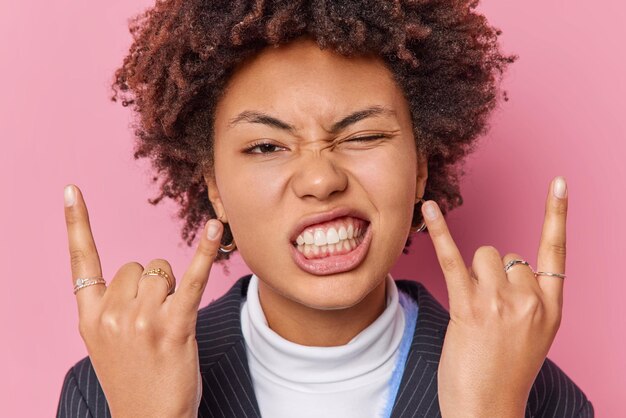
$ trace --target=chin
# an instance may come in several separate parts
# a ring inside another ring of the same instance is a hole
[[[375,280],[371,278],[381,276],[375,272],[366,273],[364,268],[335,275],[319,276],[304,275],[309,277],[294,276],[298,278],[288,287],[288,293],[282,295],[293,301],[312,309],[323,310],[339,310],[352,308],[361,302],[380,284],[380,280]]]

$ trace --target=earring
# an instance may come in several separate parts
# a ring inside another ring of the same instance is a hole
[[[230,244],[224,246],[220,243],[219,251],[222,253],[227,254],[235,250],[236,248],[236,246],[234,238],[233,238]]]
[[[223,254],[227,254],[235,250],[236,249],[236,245],[235,241],[233,236],[233,238],[230,244],[226,245],[222,245],[221,242],[218,250]],[[218,220],[220,220],[224,225],[224,221],[222,219],[222,215],[218,216]]]
[[[425,222],[421,222],[423,223],[418,227],[411,227],[410,230],[411,233],[415,233],[424,231],[426,228],[426,224]],[[416,201],[416,206],[419,201],[420,202],[423,204],[426,201],[422,198],[419,198],[419,199],[417,203]]]

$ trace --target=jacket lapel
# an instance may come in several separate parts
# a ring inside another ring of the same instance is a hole
[[[392,418],[422,417],[441,417],[438,398],[437,373],[445,334],[449,320],[449,314],[421,283],[407,280],[396,280],[398,288],[410,295],[418,303],[418,314],[417,323],[402,379],[399,388],[391,415]]]
[[[245,342],[241,331],[240,314],[240,303],[246,295],[248,283],[251,275],[240,278],[226,294],[208,306],[199,311],[196,330],[201,374],[203,381],[203,393],[198,413],[198,417],[260,417],[259,409],[253,388],[246,356]]]

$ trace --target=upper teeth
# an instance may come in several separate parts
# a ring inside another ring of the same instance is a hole
[[[325,232],[322,228],[315,228],[315,230],[307,230],[298,236],[296,242],[298,245],[309,244],[313,244],[317,246],[321,246],[329,244],[335,244],[342,240],[351,239],[359,235],[360,229],[355,230],[353,225],[351,223],[346,227],[341,225],[339,228],[331,227]]]

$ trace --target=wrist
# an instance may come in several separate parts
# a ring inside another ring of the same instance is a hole
[[[454,402],[447,402],[440,399],[440,407],[442,418],[483,418],[487,416],[503,418],[522,418],[525,416],[526,402],[522,402],[502,399],[497,399],[494,397],[491,401],[461,400],[457,398]]]
[[[523,418],[525,413],[527,398],[523,399],[511,391],[503,392],[504,391],[497,392],[493,390],[485,391],[468,391],[467,389],[462,391],[443,391],[439,393],[439,401],[442,418],[482,418],[487,416],[491,417],[508,418]]]
[[[123,411],[110,409],[112,418],[128,418],[140,416],[148,416],[156,418],[198,418],[198,407],[194,407],[192,408],[178,408],[175,410],[171,410],[166,411],[160,410],[158,413],[154,411],[145,411],[147,410],[140,411],[136,409],[127,409]]]

